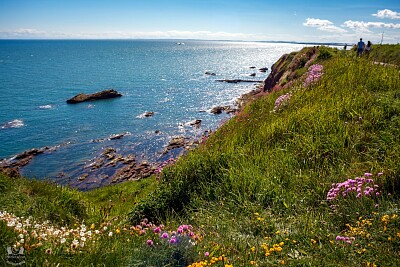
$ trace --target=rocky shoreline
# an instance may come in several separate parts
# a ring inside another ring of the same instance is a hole
[[[153,175],[163,164],[162,162],[149,162],[144,160],[138,161],[135,155],[131,154],[125,155],[119,154],[116,148],[112,147],[106,147],[103,152],[88,163],[84,165],[78,175],[69,178],[67,174],[61,173],[56,177],[56,181],[69,186],[83,191],[107,185],[130,180],[139,180]],[[7,159],[0,160],[0,172],[12,177],[21,177],[20,170],[31,162],[34,157],[57,150],[60,146],[54,147],[33,148]],[[235,80],[224,79],[215,81],[218,82],[236,83],[243,82],[251,82],[258,85],[256,89],[242,95],[234,106],[215,106],[210,110],[210,114],[217,115],[222,113],[231,114],[235,114],[248,102],[256,96],[262,91],[263,81],[233,79]],[[172,136],[160,154],[166,155],[174,151],[178,151],[178,157],[187,151],[197,146],[212,133],[207,129],[199,139],[182,136]],[[67,100],[67,104],[73,104],[90,101],[120,97],[123,96],[114,90],[105,90],[92,94],[79,94]],[[102,142],[121,139],[132,134],[127,132],[112,135],[107,138],[93,140],[90,142]],[[201,120],[198,119],[187,123],[185,125],[198,128],[201,124]],[[154,112],[148,111],[141,115],[144,118],[153,116]],[[262,67],[263,71],[267,69]]]

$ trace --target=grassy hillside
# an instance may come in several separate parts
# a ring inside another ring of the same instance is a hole
[[[303,76],[286,89],[268,94],[250,103],[238,114],[214,133],[206,142],[173,165],[165,168],[158,182],[154,179],[108,187],[87,193],[82,193],[45,183],[0,176],[0,241],[5,252],[0,254],[0,263],[7,262],[6,251],[7,246],[25,247],[27,265],[70,266],[253,266],[400,266],[400,222],[398,206],[400,183],[400,71],[398,67],[375,64],[371,57],[355,58],[354,52],[322,49],[329,56],[317,57],[309,69],[298,71]],[[383,62],[387,54],[396,55],[396,46],[382,46],[374,57]],[[397,64],[398,56],[387,58],[386,63]],[[41,226],[34,228],[33,219]],[[27,224],[27,216],[33,216]]]

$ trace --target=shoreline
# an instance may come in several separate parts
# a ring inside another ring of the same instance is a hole
[[[131,154],[122,154],[118,153],[118,146],[105,146],[103,150],[87,162],[76,162],[74,167],[78,167],[79,171],[74,174],[66,174],[60,171],[56,177],[47,177],[46,179],[58,184],[82,191],[87,191],[126,181],[143,179],[155,174],[159,168],[172,160],[176,160],[199,145],[214,132],[211,130],[204,130],[200,137],[174,136],[169,136],[169,142],[163,147],[163,151],[158,152],[158,159],[150,162],[147,159],[137,160],[137,155]],[[24,167],[28,166],[37,156],[43,155],[47,156],[56,151],[68,145],[68,143],[51,147],[31,148],[8,158],[0,159],[0,172],[12,177],[26,177],[23,174]],[[243,94],[235,100],[235,104],[228,106],[214,106],[210,111],[210,116],[217,116],[223,112],[229,115],[228,121],[246,104],[261,92],[263,83],[259,81],[253,81],[256,87],[250,91]],[[118,133],[105,138],[90,141],[93,142],[102,142],[110,140],[122,139],[131,133]],[[201,120],[195,120],[195,122],[188,122],[184,125],[199,128],[201,127]],[[163,160],[167,155],[170,155],[169,159]],[[214,131],[215,131],[223,125],[218,125]]]

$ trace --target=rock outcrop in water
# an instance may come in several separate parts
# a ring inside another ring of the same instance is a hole
[[[69,104],[74,104],[89,101],[99,100],[108,99],[119,97],[123,96],[115,90],[111,89],[112,90],[106,90],[99,92],[91,94],[79,94],[70,99],[67,100],[68,105]]]
[[[25,166],[30,163],[31,160],[36,156],[40,154],[42,154],[48,151],[53,151],[55,150],[59,147],[57,145],[56,147],[52,147],[34,148],[25,151],[9,159],[5,159],[1,161],[0,162],[0,172],[10,176],[11,177],[19,177],[20,175],[20,168]]]

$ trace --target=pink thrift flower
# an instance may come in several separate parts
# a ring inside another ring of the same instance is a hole
[[[162,238],[166,239],[170,238],[169,237],[168,233],[164,232],[161,236]]]

